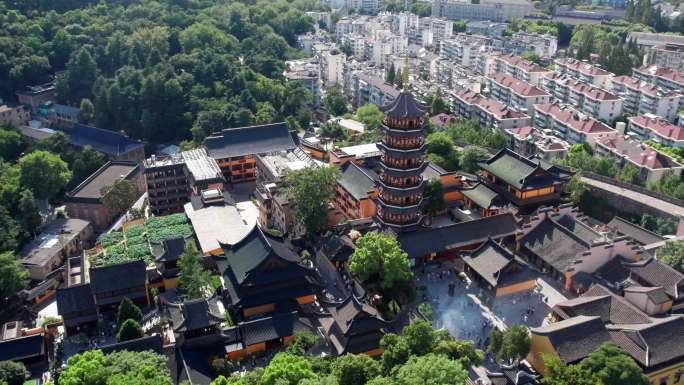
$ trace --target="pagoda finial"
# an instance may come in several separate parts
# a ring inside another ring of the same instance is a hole
[[[404,50],[404,66],[402,76],[403,76],[402,81],[403,91],[407,93],[409,86],[409,65],[408,50]]]

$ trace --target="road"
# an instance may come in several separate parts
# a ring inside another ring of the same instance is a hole
[[[587,185],[616,194],[621,195],[627,198],[651,207],[659,211],[666,213],[670,213],[674,216],[684,215],[684,207],[679,206],[669,202],[663,201],[642,193],[617,186],[590,178],[582,177],[583,182]]]

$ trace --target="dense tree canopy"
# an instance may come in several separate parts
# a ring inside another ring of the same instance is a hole
[[[21,385],[25,383],[26,377],[28,373],[23,363],[14,362],[10,361],[0,361],[0,384],[3,380],[7,385]]]
[[[379,287],[384,290],[389,290],[405,284],[412,279],[412,273],[410,269],[407,255],[400,247],[397,241],[389,235],[371,232],[365,234],[355,242],[357,247],[351,258],[350,265],[350,269],[354,275],[364,282],[379,282]]]
[[[93,102],[94,115],[86,108],[84,117],[103,128],[126,131],[132,137],[146,139],[153,143],[190,138],[190,127],[197,127],[195,140],[221,128],[254,123],[257,114],[261,123],[299,115],[307,99],[300,83],[285,84],[282,75],[284,60],[302,55],[293,48],[297,35],[313,29],[313,20],[303,12],[317,6],[312,2],[263,0],[246,2],[135,0],[99,2],[87,0],[62,0],[41,2],[6,1],[0,16],[0,78],[9,80],[0,84],[0,98],[13,99],[15,90],[50,80],[54,73],[64,70],[56,79],[58,101],[78,107],[85,98]],[[221,124],[208,128],[200,118],[202,113],[221,114]]]
[[[293,214],[298,224],[302,226],[308,236],[313,236],[319,232],[327,223],[327,217],[329,205],[334,196],[337,183],[337,178],[339,174],[339,169],[334,167],[308,167],[301,170],[291,172],[286,176],[287,189],[294,207]]]
[[[19,158],[20,180],[23,185],[30,189],[37,198],[44,199],[49,199],[55,197],[60,190],[65,187],[72,175],[67,164],[58,156],[51,152],[38,150]]]
[[[194,241],[189,241],[185,249],[179,260],[179,285],[186,299],[192,299],[203,298],[207,289],[211,282],[210,272],[203,267],[202,260],[202,256],[195,245]]]

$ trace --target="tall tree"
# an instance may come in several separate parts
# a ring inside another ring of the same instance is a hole
[[[424,194],[424,201],[423,210],[427,215],[431,217],[435,215],[446,208],[444,197],[444,189],[440,180],[436,178],[428,181],[424,189],[423,196]]]
[[[25,231],[34,236],[36,235],[42,223],[42,218],[39,211],[37,203],[31,190],[23,190],[20,195],[18,205],[18,212],[19,220]]]
[[[21,183],[32,191],[35,197],[39,199],[49,199],[54,198],[61,189],[65,187],[72,175],[66,163],[58,156],[52,153],[46,151],[38,150],[25,155],[19,159],[20,175]]]
[[[312,379],[317,377],[310,362],[305,357],[286,353],[277,353],[265,369],[262,379],[261,384],[266,385],[296,385],[301,381],[305,379]]]
[[[504,332],[501,347],[499,354],[500,358],[509,361],[518,361],[524,358],[529,353],[531,345],[531,340],[527,328],[523,325],[515,324]]]
[[[656,251],[658,260],[670,266],[680,272],[684,273],[684,241],[680,240],[670,240],[665,243],[665,245]]]
[[[78,118],[80,123],[86,124],[90,124],[94,121],[95,115],[95,108],[91,100],[87,98],[83,98],[80,103],[80,110]]]
[[[131,319],[137,322],[141,322],[143,315],[141,309],[127,297],[124,297],[120,303],[117,310],[117,328],[120,329],[125,321]]]
[[[580,365],[565,365],[558,357],[550,356],[544,357],[544,362],[547,372],[542,381],[542,385],[602,385],[599,379],[588,369]]]
[[[398,368],[393,376],[396,385],[416,385],[421,384],[442,385],[465,384],[467,379],[468,373],[459,362],[449,359],[443,355],[431,354],[423,356],[412,356],[407,363]]]
[[[12,251],[16,249],[19,244],[21,232],[18,223],[12,218],[7,210],[4,206],[0,206],[0,252],[5,251]]]
[[[22,136],[16,131],[10,129],[0,128],[0,158],[6,161],[11,162],[15,161],[21,154],[25,150],[25,145]]]
[[[128,319],[121,325],[117,335],[117,341],[122,342],[140,338],[144,336],[144,334],[140,324],[136,321],[132,319]]]
[[[92,47],[87,46],[83,46],[78,50],[73,52],[67,65],[67,69],[66,73],[57,79],[56,89],[58,100],[65,103],[69,103],[79,105],[81,100],[85,98],[89,98],[92,94],[92,87],[96,80],[98,71],[97,64],[91,53]]]
[[[590,354],[580,362],[580,365],[594,374],[603,384],[618,385],[648,385],[650,382],[636,362],[620,348],[612,342],[608,342],[603,344],[595,351]]]
[[[402,332],[402,335],[406,340],[412,355],[424,355],[432,351],[436,338],[435,332],[432,326],[427,321],[420,319],[412,321]]]
[[[24,364],[20,362],[6,361],[0,361],[0,382],[4,381],[8,385],[21,385],[25,383],[27,375],[29,374],[26,369]]]
[[[197,248],[194,242],[188,242],[186,248],[179,261],[179,284],[187,299],[192,299],[203,298],[204,294],[211,282],[211,278],[210,274],[204,267],[202,261],[202,257]]]
[[[327,111],[333,116],[340,116],[344,114],[348,111],[346,99],[342,91],[339,87],[334,87],[327,90],[324,101]]]
[[[464,150],[461,155],[460,163],[463,170],[470,173],[476,173],[480,168],[477,163],[484,160],[488,159],[491,155],[488,151],[480,147],[474,146],[467,146]]]
[[[368,282],[379,283],[380,289],[387,291],[406,284],[412,279],[412,273],[409,266],[408,256],[400,247],[396,239],[386,234],[370,232],[365,234],[357,240],[356,244],[357,248],[351,257],[350,265],[350,269],[353,274],[363,282]]]
[[[290,200],[294,207],[293,214],[295,219],[304,229],[308,236],[313,236],[325,227],[327,223],[327,216],[330,203],[335,194],[339,169],[334,167],[307,167],[307,168],[289,173],[286,178],[287,190]]]
[[[395,63],[391,63],[390,67],[387,72],[386,76],[385,81],[390,84],[394,84],[396,75],[396,70],[394,64]]]
[[[349,385],[364,384],[380,374],[380,366],[378,362],[374,360],[369,356],[364,354],[346,354],[337,358],[333,364],[332,372],[333,376],[337,378],[339,385]]]

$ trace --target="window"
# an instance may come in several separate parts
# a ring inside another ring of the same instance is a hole
[[[659,383],[659,385],[667,385],[669,377],[670,376],[665,376],[667,377],[661,377]]]

